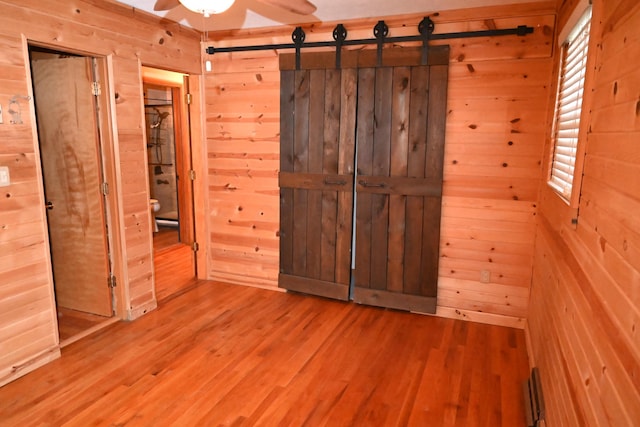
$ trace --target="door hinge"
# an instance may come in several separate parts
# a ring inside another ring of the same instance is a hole
[[[199,250],[199,244],[197,242],[193,242],[192,245],[192,249],[195,253],[196,252]]]
[[[101,87],[99,82],[93,82],[92,85],[92,95],[97,96],[101,95]]]
[[[195,181],[196,177],[196,173],[195,170],[189,170],[189,176],[190,180]]]
[[[188,94],[185,94],[185,101],[187,105],[190,105],[192,102],[192,95],[190,93],[186,93]]]
[[[108,287],[112,289],[116,287],[117,285],[116,277],[114,275],[110,275],[107,279],[108,285]]]
[[[107,196],[109,193],[109,186],[107,182],[103,182],[102,185],[102,192],[104,196]]]

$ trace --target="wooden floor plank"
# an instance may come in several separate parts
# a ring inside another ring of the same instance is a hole
[[[154,233],[154,257],[156,284],[156,293],[158,299],[168,298],[194,284],[195,270],[193,253],[190,247],[179,242],[179,230],[174,227],[160,227],[159,232]],[[58,306],[57,311],[59,336],[61,347],[68,345],[113,322],[115,319]]]
[[[174,227],[159,226],[158,232],[154,232],[153,237],[153,242],[154,252],[157,252],[167,248],[171,247],[180,243],[179,229]]]
[[[179,233],[176,228],[160,227],[159,232],[155,233],[153,238],[154,250],[154,269],[156,297],[159,302],[183,291],[195,283],[195,257],[191,247],[185,244],[179,242]]]
[[[64,342],[84,333],[88,330],[92,330],[110,318],[108,317],[83,312],[63,307],[57,306],[57,312],[59,336],[61,342]]]
[[[520,386],[529,374],[522,330],[518,330],[376,308],[306,296],[197,280],[190,287],[160,302],[158,309],[132,322],[118,322],[62,349],[62,357],[0,389],[0,426],[29,425],[118,425],[125,426],[198,425],[251,426],[256,425],[487,426],[524,426],[524,414]]]

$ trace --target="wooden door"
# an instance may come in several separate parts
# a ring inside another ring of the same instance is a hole
[[[365,304],[416,311],[434,313],[436,308],[440,231],[441,204],[448,66],[448,48],[440,62],[429,66],[365,68],[359,70],[358,86],[356,208],[355,266],[353,300]]]
[[[92,92],[92,59],[80,57],[67,57],[48,59],[33,59],[32,69],[39,139],[46,201],[49,207],[47,214],[56,299],[58,306],[105,316],[112,316],[111,292],[108,285],[109,269],[102,187],[103,182],[94,96]]]
[[[286,71],[281,72],[281,161],[280,184],[281,189],[280,264],[279,286],[291,290],[345,300],[349,298],[352,220],[356,90],[357,75],[355,69],[347,70],[320,70]]]

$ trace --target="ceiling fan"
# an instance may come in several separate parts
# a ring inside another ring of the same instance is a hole
[[[188,9],[201,14],[207,17],[213,14],[218,14],[227,10],[236,0],[157,0],[154,6],[154,11],[163,11],[173,9],[181,4]],[[262,3],[268,5],[283,9],[296,14],[303,15],[310,15],[316,11],[316,6],[307,0],[256,0]]]

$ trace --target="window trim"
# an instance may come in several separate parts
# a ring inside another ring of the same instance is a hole
[[[580,191],[575,191],[580,188],[582,177],[585,140],[587,136],[588,108],[588,93],[585,89],[593,54],[591,31],[592,17],[591,5],[579,13],[573,12],[574,19],[561,33],[566,32],[566,28],[570,28],[568,36],[562,41],[557,68],[558,74],[551,132],[551,148],[549,166],[547,177],[547,183],[562,200],[573,207],[577,207]]]

